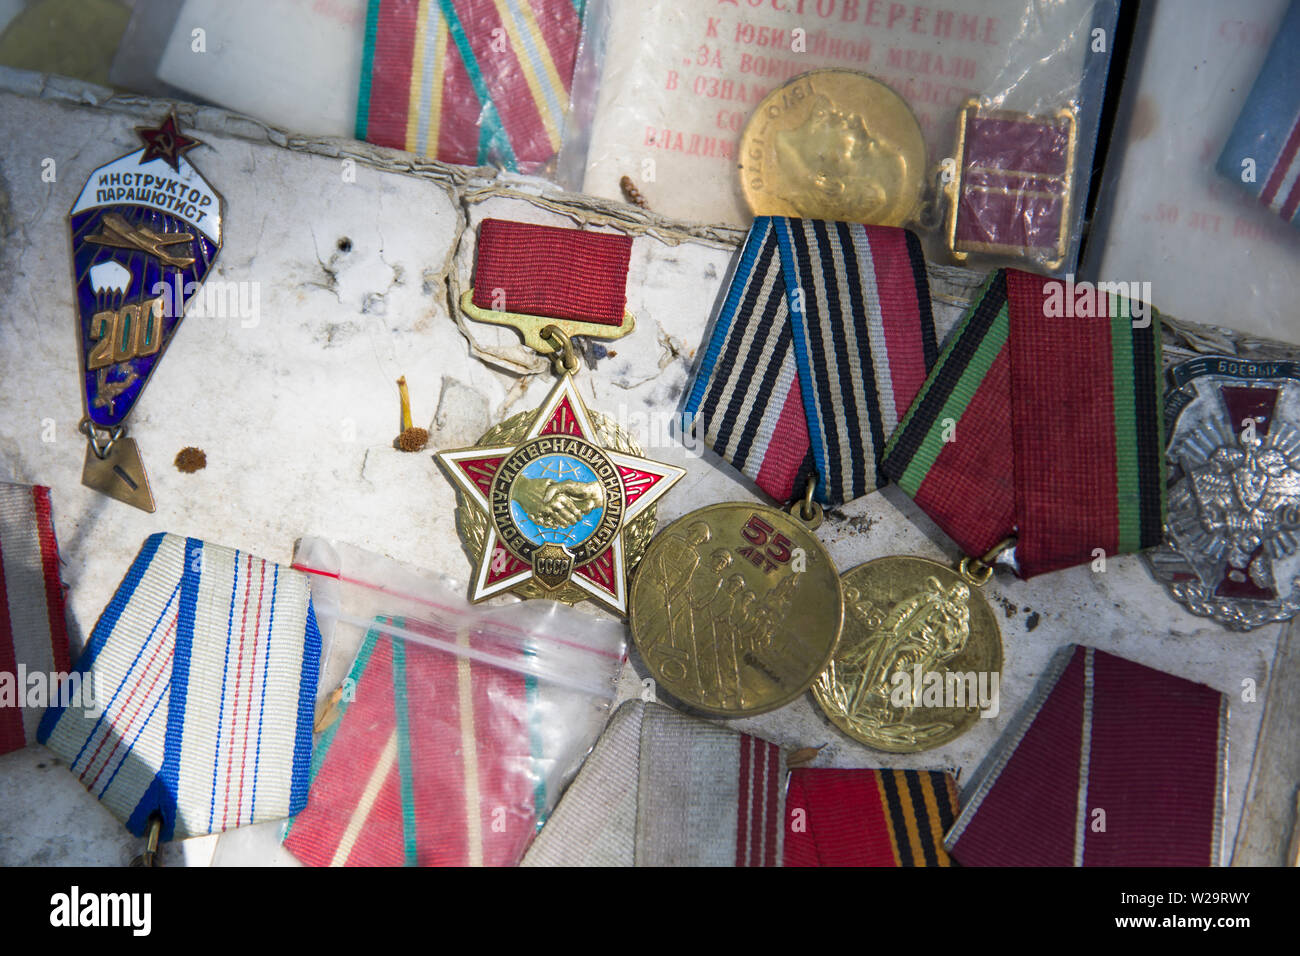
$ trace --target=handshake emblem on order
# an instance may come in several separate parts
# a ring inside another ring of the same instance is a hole
[[[521,476],[515,480],[511,493],[512,498],[538,527],[547,529],[566,528],[574,525],[593,509],[603,506],[605,502],[604,490],[599,482],[584,482],[572,480],[557,481],[550,478],[530,478]]]

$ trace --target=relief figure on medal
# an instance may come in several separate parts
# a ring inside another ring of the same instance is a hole
[[[817,211],[819,218],[874,222],[884,219],[892,197],[901,195],[907,175],[906,161],[897,147],[872,134],[862,114],[838,108],[825,95],[816,96],[807,119],[798,127],[775,133],[775,157],[783,175],[773,178],[780,183],[780,196],[797,212]]]
[[[797,583],[796,575],[787,574],[776,585],[759,592],[751,587],[730,549],[713,545],[713,530],[706,521],[689,524],[683,534],[667,533],[658,554],[642,569],[653,596],[647,604],[641,651],[652,658],[667,679],[692,684],[691,694],[707,706],[729,710],[749,706],[754,689],[747,686],[752,681],[782,683],[779,673],[765,663],[762,655],[771,650],[772,635],[784,624]]]
[[[521,532],[535,544],[554,543],[572,547],[582,543],[594,533],[604,514],[605,496],[603,487],[592,468],[572,456],[556,454],[537,458],[522,469],[511,485],[510,494],[511,515]]]
[[[916,700],[898,708],[891,699],[894,689],[894,675],[899,672],[913,673],[918,666],[922,674],[936,673],[965,649],[970,636],[970,586],[959,580],[946,586],[935,576],[926,578],[919,593],[904,596],[890,607],[883,607],[852,590],[846,595],[847,609],[874,638],[845,653],[837,663],[839,685],[851,688],[844,709],[851,719],[872,725],[878,730],[896,724],[909,740],[920,734],[948,729],[949,723],[937,721],[911,727],[917,716]]]

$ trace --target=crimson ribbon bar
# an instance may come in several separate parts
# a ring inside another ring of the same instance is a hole
[[[472,304],[481,309],[597,323],[617,327],[623,323],[626,300],[626,282],[632,239],[626,235],[599,233],[505,220],[485,219],[479,229]]]
[[[1154,309],[1111,294],[1015,270],[1000,270],[991,275],[957,329],[885,451],[882,469],[969,555],[980,556],[1014,535],[1017,571],[1023,578],[1157,545],[1161,540],[1165,510],[1160,324]]]
[[[1214,689],[1092,648],[1074,645],[1058,658],[1024,713],[1004,737],[997,757],[967,795],[967,802],[945,841],[950,853],[962,866],[1216,866],[1220,860],[1227,737],[1227,698]]]
[[[917,236],[901,228],[759,216],[751,228],[684,410],[709,447],[782,502],[802,493],[810,476],[817,475],[816,499],[829,507],[865,495],[886,481],[877,460],[887,438],[920,389],[937,353],[924,260]]]

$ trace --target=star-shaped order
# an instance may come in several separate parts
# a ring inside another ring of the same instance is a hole
[[[136,131],[146,147],[140,161],[141,165],[156,159],[164,159],[174,170],[179,171],[179,160],[184,153],[200,144],[200,140],[184,135],[180,130],[173,112],[157,127],[136,127]]]
[[[565,374],[538,410],[531,427],[521,441],[513,445],[483,446],[440,452],[437,456],[458,488],[465,493],[470,503],[486,517],[489,529],[475,571],[471,600],[477,602],[524,585],[535,577],[533,565],[507,547],[497,529],[490,504],[491,490],[499,470],[517,449],[542,436],[566,436],[576,438],[598,448],[617,470],[624,507],[622,519],[609,544],[598,553],[572,568],[568,581],[585,591],[592,598],[620,614],[627,614],[627,594],[623,536],[629,522],[664,495],[686,472],[682,468],[599,447],[591,419],[569,376]]]

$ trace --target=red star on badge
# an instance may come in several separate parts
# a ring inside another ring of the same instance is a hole
[[[136,131],[145,145],[145,149],[140,161],[142,165],[155,159],[164,159],[174,170],[179,171],[179,161],[182,154],[200,144],[198,140],[181,133],[173,112],[157,128],[145,127],[136,127]]]
[[[516,451],[541,437],[572,437],[596,449],[613,466],[623,514],[609,544],[580,563],[575,562],[564,584],[573,584],[620,615],[628,613],[623,533],[629,523],[664,495],[686,472],[682,468],[599,447],[589,413],[566,374],[536,413],[531,427],[518,445],[480,446],[442,452],[436,455],[469,504],[486,516],[489,529],[477,566],[470,600],[477,602],[535,581],[548,587],[535,573],[534,563],[510,548],[498,529],[498,521],[510,521],[517,530],[520,526],[509,507],[515,498],[510,497],[494,517],[492,503],[494,483],[503,466]]]

